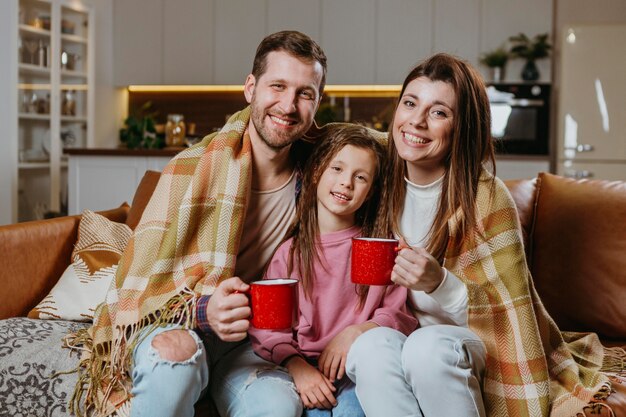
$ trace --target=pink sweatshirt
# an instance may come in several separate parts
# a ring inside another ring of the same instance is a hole
[[[342,231],[325,234],[320,237],[321,259],[326,259],[326,270],[318,261],[313,266],[314,279],[311,298],[305,298],[303,287],[299,285],[299,319],[295,330],[262,330],[251,327],[249,333],[253,348],[258,355],[277,364],[282,364],[284,360],[293,355],[300,355],[306,358],[317,359],[330,340],[348,326],[370,321],[382,326],[390,327],[408,335],[417,327],[416,318],[406,309],[407,289],[399,286],[370,286],[364,307],[360,310],[356,310],[359,300],[355,285],[350,280],[351,248],[351,239],[360,234],[360,228],[353,227]],[[287,272],[288,255],[292,240],[290,239],[280,246],[270,262],[265,278],[300,278],[296,270],[288,277]]]

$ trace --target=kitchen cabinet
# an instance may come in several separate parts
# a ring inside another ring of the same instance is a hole
[[[242,84],[250,70],[257,45],[264,36],[279,30],[290,29],[300,30],[318,41],[328,56],[328,84],[399,84],[414,64],[435,52],[450,52],[477,64],[480,54],[506,42],[510,36],[522,32],[530,36],[552,32],[553,0],[531,0],[524,2],[509,0],[468,0],[461,2],[451,0],[280,0],[248,1],[244,0],[114,0],[115,33],[115,79],[117,85],[142,84]],[[505,80],[519,82],[523,60],[509,61]],[[550,81],[550,59],[537,61],[543,82]]]
[[[266,33],[269,34],[284,30],[292,30],[294,27],[318,41],[321,37],[321,30],[320,26],[321,18],[321,0],[267,0],[267,20],[268,24]]]
[[[79,214],[86,209],[94,211],[110,209],[118,206],[125,202],[131,204],[138,185],[146,170],[155,170],[160,172],[175,154],[167,151],[144,151],[84,149],[77,149],[70,152],[68,177],[69,187],[68,194],[69,204],[68,211],[70,215]]]
[[[114,81],[117,86],[124,86],[134,84],[210,84],[213,79],[214,33],[213,0],[114,0]]]
[[[66,161],[63,152],[66,146],[89,146],[93,140],[93,100],[94,58],[92,45],[94,29],[92,8],[80,1],[60,0],[10,0],[2,3],[2,12],[10,12],[7,34],[12,43],[9,48],[13,53],[7,53],[2,66],[8,70],[10,90],[6,97],[15,104],[9,107],[14,110],[9,113],[12,120],[7,120],[8,140],[7,155],[0,156],[0,162],[8,162],[9,169],[3,168],[11,183],[9,189],[1,189],[2,200],[9,203],[2,208],[0,223],[11,223],[42,218],[48,212],[63,213],[66,193]]]
[[[375,16],[376,4],[375,0],[322,0],[321,31],[320,43],[327,56],[328,62],[328,73],[327,80],[328,84],[370,84],[374,82],[375,76],[375,50],[374,46],[376,42],[375,25]]]
[[[264,1],[234,0],[215,0],[215,18],[213,27],[215,31],[215,73],[214,84],[227,84],[242,85],[245,81],[246,76],[251,72],[253,58],[259,42],[266,34],[265,22],[266,10]]]
[[[214,25],[213,18],[213,1],[201,0],[164,0],[163,7],[163,84],[210,84],[213,78],[213,65],[214,47],[212,26]]]
[[[480,35],[481,25],[489,26],[489,20],[482,21],[482,0],[467,0],[463,1],[453,0],[438,0],[433,4],[434,10],[434,26],[433,52],[446,52],[464,58],[477,67],[479,57],[481,53],[481,40]],[[500,42],[504,42],[510,33],[506,32],[502,34],[493,34],[494,38]]]
[[[389,0],[384,2],[378,1],[376,5],[376,39],[375,48],[369,52],[375,55],[376,62],[374,82],[378,84],[401,84],[412,67],[418,62],[419,58],[430,55],[432,48],[432,12],[433,6],[431,0]]]
[[[114,37],[113,41],[114,55],[114,81],[116,85],[143,84],[163,84],[162,56],[163,44],[163,0],[114,0]]]

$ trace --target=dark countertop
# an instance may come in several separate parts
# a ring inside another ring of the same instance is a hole
[[[70,148],[64,149],[64,153],[70,155],[95,156],[153,156],[172,157],[187,148],[181,147],[171,148],[167,147],[162,149],[138,149],[116,148]]]

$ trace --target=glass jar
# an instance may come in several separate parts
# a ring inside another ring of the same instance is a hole
[[[169,114],[167,120],[165,128],[165,138],[166,146],[171,147],[180,147],[184,146],[186,133],[186,128],[184,120],[184,116],[180,114]]]

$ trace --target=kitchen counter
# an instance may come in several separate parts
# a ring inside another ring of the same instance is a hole
[[[142,149],[132,150],[124,148],[75,148],[65,150],[68,157],[68,214],[78,214],[87,209],[95,211],[108,209],[118,206],[124,202],[130,203],[137,187],[146,170],[161,171],[174,156],[186,148]]]

